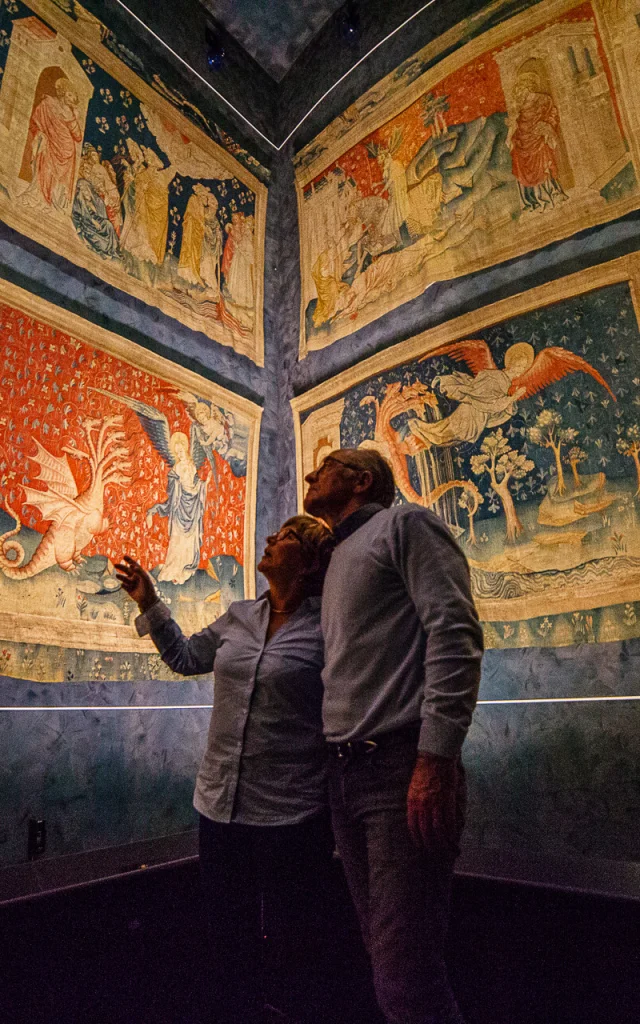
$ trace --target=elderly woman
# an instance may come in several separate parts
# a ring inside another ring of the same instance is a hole
[[[269,537],[259,567],[270,587],[259,599],[233,602],[226,613],[201,632],[187,639],[157,595],[152,577],[130,557],[116,567],[123,587],[141,609],[135,625],[140,635],[150,635],[165,662],[179,674],[192,675],[215,671],[214,706],[206,751],[197,779],[194,804],[200,815],[200,862],[213,943],[216,988],[220,995],[216,1019],[248,1024],[259,1011],[263,989],[260,975],[261,939],[265,922],[281,961],[291,967],[302,996],[306,986],[304,968],[311,965],[314,925],[330,875],[333,843],[326,806],[326,760],[321,721],[323,646],[320,625],[320,593],[334,543],[330,531],[310,516],[297,516],[287,520],[278,533]]]

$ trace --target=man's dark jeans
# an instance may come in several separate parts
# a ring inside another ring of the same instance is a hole
[[[372,964],[377,998],[389,1024],[464,1024],[448,981],[442,952],[447,928],[453,863],[426,855],[414,842],[407,826],[407,794],[416,759],[417,730],[390,735],[369,753],[362,748],[342,759],[332,753],[330,773],[330,799],[335,838]],[[460,814],[464,797],[460,792]]]

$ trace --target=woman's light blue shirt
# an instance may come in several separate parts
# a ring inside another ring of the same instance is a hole
[[[256,600],[234,602],[223,616],[200,632],[187,639],[165,605],[159,601],[135,621],[139,636],[150,635],[166,664],[179,675],[197,675],[215,670],[214,702],[207,747],[197,779],[193,806],[213,821],[261,825],[296,824],[322,811],[326,805],[326,752],[321,722],[323,650],[319,597],[309,597],[267,642],[270,605],[266,594]]]

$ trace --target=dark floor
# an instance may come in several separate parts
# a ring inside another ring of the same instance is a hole
[[[195,864],[138,874],[127,878],[0,908],[0,1024],[215,1024],[215,1012],[207,986],[207,958]],[[640,1024],[640,904],[458,878],[454,893],[449,959],[452,980],[468,1024]],[[333,1008],[317,1018],[320,1024],[378,1024],[355,928],[338,874],[331,899],[337,916],[330,941],[335,955],[328,1001]],[[267,1012],[265,1020],[286,1024],[282,1016]],[[268,999],[279,1005],[278,992],[271,992]]]

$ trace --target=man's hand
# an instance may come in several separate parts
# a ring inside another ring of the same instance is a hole
[[[138,605],[141,612],[147,612],[158,599],[153,579],[148,572],[129,556],[125,555],[122,563],[115,564],[116,575],[122,584],[123,588]]]
[[[453,859],[459,852],[458,845],[463,826],[464,808],[464,776],[462,766],[458,759],[448,758],[421,752],[418,756],[408,792],[407,807],[409,829],[416,844],[432,855]]]

